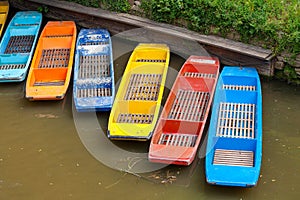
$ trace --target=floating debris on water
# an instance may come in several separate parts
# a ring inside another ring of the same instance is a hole
[[[42,118],[53,119],[58,118],[58,116],[53,114],[43,114],[39,113],[41,114],[35,114],[34,116],[37,118]]]

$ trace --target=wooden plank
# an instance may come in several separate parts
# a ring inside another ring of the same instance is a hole
[[[254,138],[255,136],[255,104],[233,103],[225,103],[221,102],[219,111],[218,124],[216,136],[220,137],[243,138]]]
[[[241,166],[252,167],[254,162],[254,152],[250,151],[236,150],[216,149],[214,155],[214,157],[213,164],[218,165]]]
[[[85,7],[75,3],[65,1],[51,0],[53,1],[43,0],[26,0],[28,1],[11,0],[10,2],[11,6],[24,10],[36,10],[42,5],[46,5],[49,11],[45,14],[47,17],[59,20],[74,20],[78,24],[87,28],[92,27],[99,26],[106,28],[114,34],[122,32],[136,28],[143,28],[148,31],[141,35],[128,36],[135,41],[139,41],[143,37],[151,41],[155,38],[158,40],[175,42],[180,38],[191,41],[195,41],[202,45],[208,53],[214,56],[218,56],[222,64],[230,65],[257,67],[259,74],[269,76],[273,76],[274,72],[273,66],[275,62],[275,58],[271,50],[258,47],[211,35],[204,35],[179,27],[167,24],[159,23],[143,18],[126,14],[109,12],[98,8],[93,8]],[[173,45],[178,48],[182,47],[183,43]],[[170,45],[172,49],[174,49],[172,45]]]

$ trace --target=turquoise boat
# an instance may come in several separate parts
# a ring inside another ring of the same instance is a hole
[[[0,44],[0,82],[19,82],[23,81],[26,77],[27,73],[31,60],[33,54],[39,31],[41,26],[42,18],[42,14],[36,11],[20,11],[22,12],[17,12],[10,22],[4,34]]]
[[[80,112],[103,111],[107,111],[111,110],[113,103],[115,94],[114,73],[111,37],[109,33],[106,29],[94,28],[96,29],[81,29],[78,36],[76,45],[75,58],[74,72],[73,93],[74,103],[77,111]]]
[[[230,67],[226,66],[223,69],[218,80],[217,86],[213,103],[211,119],[208,134],[205,165],[206,169],[206,179],[209,184],[229,186],[250,187],[255,186],[259,178],[262,156],[262,97],[261,86],[259,76],[255,68],[243,67]]]

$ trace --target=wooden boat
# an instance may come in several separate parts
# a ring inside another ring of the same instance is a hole
[[[20,82],[24,80],[26,76],[32,57],[38,36],[42,20],[42,14],[36,11],[20,11],[22,12],[17,12],[10,22],[4,34],[0,44],[0,82]]]
[[[7,16],[9,12],[9,2],[7,1],[0,1],[0,36],[2,36],[3,28],[4,30],[5,23],[7,19]]]
[[[194,159],[201,139],[214,94],[214,92],[218,77],[220,64],[218,58],[198,56],[190,56],[184,64],[180,71],[170,92],[162,112],[158,121],[152,137],[148,156],[150,161],[169,164],[186,165],[190,165]]]
[[[166,78],[170,55],[170,52],[168,46],[164,44],[151,44],[141,43],[134,50],[130,57],[123,76],[110,114],[108,126],[108,136],[110,139],[131,140],[136,140],[145,141],[151,138],[158,116]]]
[[[75,55],[74,77],[73,94],[75,105],[77,111],[106,111],[111,110],[115,94],[114,75],[113,63],[112,46],[110,35],[108,31],[104,29],[81,29],[78,36],[77,41]]]
[[[72,71],[72,67],[76,40],[76,26],[74,21],[49,21],[44,28],[41,34],[32,60],[26,84],[26,97],[30,100],[59,100],[64,98],[69,84]]]
[[[259,76],[255,68],[241,67],[224,67],[218,81],[212,110],[212,114],[208,134],[208,139],[206,157],[206,178],[208,183],[218,185],[233,186],[250,187],[256,185],[259,177],[262,155],[262,98],[260,81]]]

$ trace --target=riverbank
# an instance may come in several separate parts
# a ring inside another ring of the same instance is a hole
[[[175,25],[163,23],[158,23],[154,21],[134,15],[110,12],[102,9],[83,6],[78,4],[65,1],[41,1],[31,0],[23,2],[16,0],[11,0],[12,5],[20,9],[37,9],[43,12],[46,17],[57,19],[66,19],[75,20],[77,24],[86,27],[100,26],[108,29],[113,33],[119,33],[133,28],[146,27],[152,31],[154,31],[164,38],[165,35],[175,37],[184,37],[198,42],[210,53],[217,56],[221,59],[221,63],[225,65],[246,65],[256,67],[261,75],[272,77],[278,77],[285,80],[290,83],[300,84],[300,57],[298,54],[293,60],[289,58],[289,53],[276,55],[273,50],[256,46],[231,39],[226,38],[216,35],[205,35],[198,32],[191,31],[184,27],[182,27],[184,23]],[[140,15],[143,4],[138,1],[127,1],[131,3],[129,13],[136,13]],[[152,32],[149,36],[153,36]],[[187,21],[185,26],[188,26]]]

